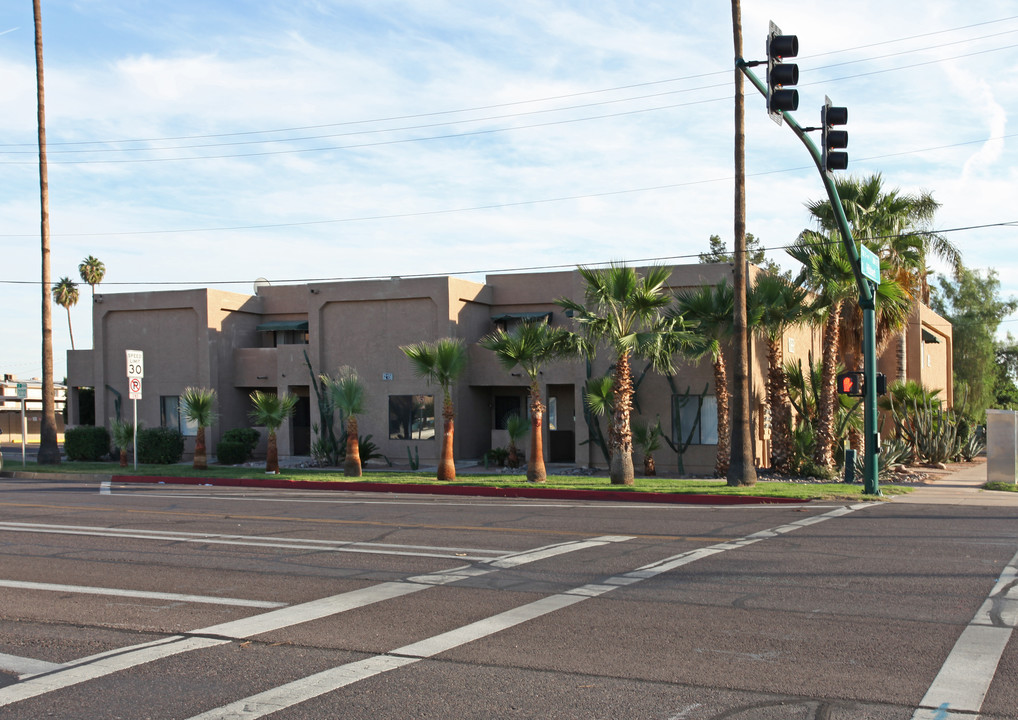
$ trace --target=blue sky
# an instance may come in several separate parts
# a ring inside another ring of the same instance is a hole
[[[53,278],[77,275],[77,264],[90,253],[107,264],[103,293],[201,286],[247,292],[258,276],[277,282],[451,272],[479,280],[488,271],[627,261],[693,262],[715,233],[732,242],[732,51],[730,3],[617,0],[261,0],[257,2],[122,0],[43,0]],[[762,60],[769,19],[800,38],[800,124],[816,125],[825,94],[850,109],[850,173],[882,173],[888,187],[930,191],[942,205],[936,226],[958,245],[970,267],[997,269],[1006,295],[1018,295],[1017,227],[976,227],[1017,222],[1018,153],[1009,120],[1018,110],[1018,7],[1013,0],[920,0],[795,3],[746,1],[742,10],[746,58]],[[0,357],[2,371],[29,378],[40,374],[38,180],[35,150],[35,81],[31,1],[0,5],[0,296],[7,311]],[[810,221],[803,204],[824,194],[814,166],[792,133],[767,119],[762,98],[747,88],[747,225],[782,265],[795,267],[782,250]],[[72,319],[78,349],[91,346],[89,289],[84,285]],[[64,311],[53,308],[56,375],[62,377],[69,341]]]

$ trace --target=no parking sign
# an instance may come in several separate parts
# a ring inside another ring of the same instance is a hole
[[[132,377],[128,379],[129,389],[129,399],[142,399],[142,378],[138,377]]]

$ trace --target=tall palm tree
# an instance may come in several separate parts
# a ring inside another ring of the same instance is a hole
[[[91,286],[93,301],[95,294],[95,287],[103,281],[106,270],[104,263],[93,256],[89,255],[78,266],[79,273],[81,280]]]
[[[530,379],[530,451],[527,464],[527,481],[538,483],[546,482],[546,470],[543,455],[543,434],[542,429],[545,407],[542,400],[539,382],[539,375],[544,364],[559,357],[578,354],[574,335],[564,328],[553,327],[544,322],[523,322],[514,327],[510,333],[500,329],[482,338],[479,345],[493,351],[504,369],[510,373],[518,364]]]
[[[808,305],[807,291],[779,275],[759,274],[749,298],[752,307],[750,314],[758,318],[756,329],[768,345],[768,377],[766,387],[767,399],[771,420],[771,466],[774,471],[785,475],[789,472],[794,449],[792,435],[792,419],[787,377],[784,371],[783,352],[784,332],[805,320]]]
[[[71,349],[74,350],[74,346],[73,331],[71,321],[70,308],[76,305],[79,299],[79,293],[77,285],[68,277],[62,277],[52,289],[53,298],[54,302],[62,307],[66,309],[71,345]]]
[[[186,387],[181,397],[181,402],[185,418],[189,421],[198,425],[197,429],[193,465],[194,469],[207,469],[206,432],[206,428],[210,426],[214,420],[215,389],[200,387]]]
[[[574,313],[574,318],[586,330],[586,342],[600,342],[608,346],[612,354],[612,417],[610,422],[608,444],[610,452],[609,471],[612,484],[632,485],[635,481],[632,453],[633,449],[631,423],[632,401],[634,390],[630,358],[636,355],[650,358],[658,370],[671,372],[671,354],[659,351],[669,332],[675,328],[674,322],[663,317],[663,312],[672,300],[664,286],[672,270],[661,266],[652,267],[643,278],[634,269],[621,264],[612,264],[609,268],[597,270],[580,267],[578,271],[585,282],[585,305],[566,298],[558,299],[557,304]]]
[[[721,341],[732,336],[734,295],[733,288],[725,279],[714,286],[704,286],[676,293],[676,306],[672,313],[681,315],[685,320],[694,323],[699,334],[710,344],[717,406],[718,440],[716,452],[715,475],[722,478],[728,475],[731,452],[730,398],[729,394],[727,365]]]
[[[847,300],[854,296],[856,288],[851,262],[838,233],[827,235],[808,230],[801,233],[795,244],[786,251],[804,266],[795,281],[796,285],[805,287],[814,293],[812,308],[818,321],[823,323],[820,397],[818,404],[813,461],[817,466],[833,470],[833,448],[835,440],[835,416],[838,402],[835,383],[842,310]]]
[[[962,265],[961,253],[953,243],[942,235],[930,231],[939,205],[930,193],[903,194],[898,188],[886,190],[881,173],[877,173],[865,178],[839,177],[836,182],[844,210],[856,240],[863,242],[887,264],[887,272],[903,290],[911,310],[920,302],[929,303],[928,260],[932,256],[946,262],[956,275]],[[878,323],[878,353],[893,337],[897,343],[898,364],[897,373],[899,380],[904,380],[906,372],[906,336],[905,321],[896,322],[889,312],[883,324]],[[807,207],[823,228],[832,229],[836,227],[833,210],[828,200],[810,203]]]
[[[50,248],[49,203],[45,110],[43,47],[41,8],[40,0],[33,0],[37,89],[37,114],[41,215],[41,279],[42,301],[41,315],[42,333],[42,415],[40,425],[40,444],[37,457],[38,464],[59,464],[61,460],[57,439],[52,338],[52,317],[50,301]]]
[[[443,418],[444,424],[441,456],[436,476],[439,481],[455,480],[454,442],[454,424],[455,415],[451,392],[452,386],[466,369],[467,359],[467,350],[462,340],[451,338],[443,338],[433,342],[422,342],[400,347],[411,362],[416,374],[429,382],[439,384],[443,392]]]
[[[359,432],[357,416],[364,413],[366,408],[366,398],[365,389],[355,369],[348,366],[340,367],[337,378],[328,380],[328,385],[334,404],[342,411],[346,425],[346,450],[344,464],[344,476],[359,477],[363,474],[359,450]]]
[[[253,405],[250,416],[256,424],[266,427],[268,433],[267,442],[266,473],[279,473],[277,440],[276,431],[293,413],[298,400],[297,396],[290,393],[285,393],[281,395],[256,390],[249,395]]]

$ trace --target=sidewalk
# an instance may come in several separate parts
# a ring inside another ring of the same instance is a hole
[[[918,486],[909,494],[892,497],[894,503],[943,504],[950,505],[1018,507],[1018,492],[987,491],[982,489],[987,480],[987,466],[984,457],[974,462],[954,465],[947,470],[930,472],[935,476],[931,484]]]

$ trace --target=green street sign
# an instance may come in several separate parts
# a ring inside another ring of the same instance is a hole
[[[17,398],[22,399],[27,399],[28,391],[27,383],[23,383],[19,382],[16,386],[16,394]]]
[[[860,248],[860,266],[861,274],[875,283],[879,285],[880,281],[880,265],[878,256],[867,248],[861,245]]]

